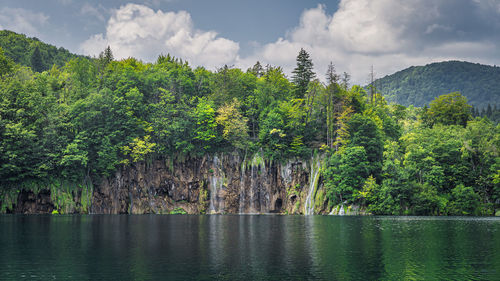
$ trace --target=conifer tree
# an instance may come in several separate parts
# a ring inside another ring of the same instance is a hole
[[[30,59],[32,70],[36,72],[40,72],[43,71],[44,67],[40,51],[38,46],[36,46],[32,54]]]
[[[106,66],[111,62],[114,60],[114,59],[110,46],[107,46],[107,47],[104,51],[99,54],[99,61],[102,66]]]
[[[308,88],[309,82],[315,78],[315,74],[313,71],[313,66],[312,59],[310,59],[310,56],[302,47],[296,59],[297,63],[297,67],[293,71],[292,81],[295,85],[294,93],[296,98],[304,98],[306,92]]]
[[[264,74],[264,69],[259,61],[257,61],[255,65],[251,68],[250,68],[246,71],[255,75],[255,76],[259,78],[263,76]]]
[[[327,136],[327,146],[333,149],[334,132],[335,128],[334,115],[334,96],[338,88],[338,83],[340,76],[336,72],[333,62],[330,62],[327,71],[326,76],[328,83],[326,90],[327,96],[326,110]]]

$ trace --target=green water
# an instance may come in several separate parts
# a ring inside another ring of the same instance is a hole
[[[59,216],[40,216],[2,215],[0,219],[0,280],[248,280],[500,280],[500,218],[367,217],[299,216],[231,215],[224,216],[156,215],[132,216],[122,215]]]

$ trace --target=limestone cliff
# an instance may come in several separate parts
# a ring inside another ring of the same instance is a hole
[[[8,207],[4,201],[1,207],[5,212],[26,213],[49,213],[55,210],[61,213],[127,214],[165,214],[180,210],[189,214],[212,213],[250,214],[255,213],[276,213],[299,214],[328,213],[325,196],[320,177],[321,161],[319,156],[306,160],[293,160],[283,163],[265,161],[261,154],[256,154],[250,157],[242,157],[238,154],[227,153],[194,159],[176,160],[163,159],[146,163],[142,162],[120,168],[113,176],[104,179],[91,187],[83,185],[76,189],[40,188],[36,191],[24,190],[17,195],[17,200],[13,200]],[[66,200],[61,200],[62,195]]]

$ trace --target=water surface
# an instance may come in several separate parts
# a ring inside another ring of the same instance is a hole
[[[0,280],[38,279],[43,280],[213,280],[419,280],[500,280],[500,218],[370,217],[235,215],[214,216],[178,215],[131,215],[45,216],[2,215],[0,219]]]

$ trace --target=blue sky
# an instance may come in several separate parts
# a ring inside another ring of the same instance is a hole
[[[73,52],[94,55],[98,54],[105,46],[110,45],[116,57],[121,58],[132,56],[147,61],[152,61],[161,53],[170,53],[187,60],[193,65],[202,65],[212,70],[225,64],[246,68],[257,61],[282,66],[288,74],[294,66],[297,53],[302,46],[311,54],[318,77],[323,77],[328,63],[333,60],[339,72],[347,71],[351,74],[355,83],[365,83],[371,64],[379,78],[412,65],[421,65],[437,61],[456,59],[488,64],[500,65],[500,0],[356,0],[322,1],[261,0],[247,1],[223,0],[154,0],[133,2],[114,0],[103,1],[51,0],[44,1],[30,0],[3,0],[0,9],[0,28],[8,29],[37,37],[46,42],[66,48]]]

